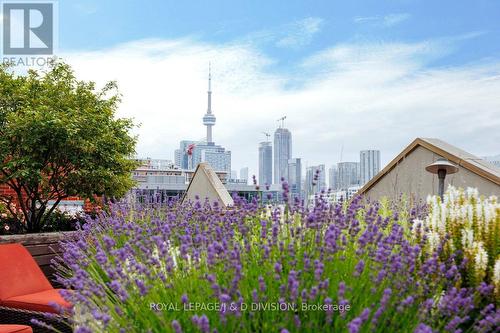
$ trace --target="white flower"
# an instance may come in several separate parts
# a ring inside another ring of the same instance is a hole
[[[497,196],[493,195],[489,197],[489,199],[490,203],[495,205],[496,204],[498,203],[498,199]]]
[[[468,199],[469,198],[471,198],[478,199],[479,195],[478,190],[477,188],[468,187],[466,191]]]
[[[467,205],[467,219],[472,223],[474,220],[474,213],[473,206],[471,205]]]
[[[440,238],[438,233],[434,231],[430,231],[427,235],[431,251],[432,251],[437,248],[440,243]]]
[[[484,208],[484,218],[487,223],[489,223],[495,220],[496,210],[496,208],[494,204],[488,203]]]
[[[452,203],[457,202],[461,195],[462,194],[461,191],[453,186],[449,185],[447,189],[446,194],[447,202],[448,202]]]
[[[500,295],[500,256],[495,262],[494,268],[493,271],[493,284],[495,285],[495,289],[496,293]]]
[[[466,218],[467,214],[467,207],[466,205],[462,205],[461,207],[460,205],[459,214],[461,220],[462,218],[462,220]]]
[[[479,276],[483,276],[486,271],[488,263],[488,255],[486,251],[484,250],[483,243],[481,242],[476,242],[474,243],[474,247],[475,259],[474,257],[476,273]]]
[[[500,296],[500,256],[495,263],[496,267],[489,267],[488,259],[495,253],[488,253],[488,249],[492,248],[492,232],[500,227],[500,205],[497,197],[493,196],[487,198],[479,196],[479,192],[476,188],[458,189],[449,185],[442,203],[437,196],[427,196],[429,211],[423,222],[423,227],[427,229],[428,249],[433,250],[443,241],[447,251],[463,250],[469,261],[471,272],[476,278],[476,282],[484,281],[488,269],[495,269],[492,278]],[[447,241],[445,235],[451,236]],[[458,244],[455,237],[459,238]]]
[[[420,232],[421,233],[425,224],[426,223],[422,220],[418,219],[414,219],[413,222],[411,229],[411,234],[412,232],[413,236],[418,236],[416,235]]]
[[[431,216],[429,222],[427,226],[433,231],[437,230],[437,224],[438,226],[437,219],[438,221],[438,216],[439,215],[435,214]]]
[[[436,196],[434,196],[428,195],[426,199],[426,203],[429,205],[431,205],[431,204],[436,198]]]
[[[448,208],[444,205],[441,206],[440,218],[441,219],[437,220],[437,229],[441,235],[445,235],[447,232],[447,222]]]
[[[495,262],[493,273],[493,279],[494,283],[500,285],[500,256]]]
[[[462,245],[464,249],[472,249],[473,247],[474,238],[474,234],[472,229],[463,229],[462,232]]]

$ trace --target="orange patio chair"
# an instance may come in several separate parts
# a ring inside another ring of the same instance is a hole
[[[33,331],[31,327],[23,325],[1,325],[0,323],[0,333],[33,333]]]
[[[68,332],[69,327],[63,314],[58,314],[56,309],[50,304],[54,303],[64,309],[71,309],[71,304],[64,300],[60,294],[58,289],[54,289],[26,248],[20,244],[0,244],[0,324],[14,324],[31,325],[31,319],[37,319],[53,326],[60,330]],[[50,332],[46,330],[35,328],[34,332]],[[46,313],[51,313],[50,319],[47,318]]]

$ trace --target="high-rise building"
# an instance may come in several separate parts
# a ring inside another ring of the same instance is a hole
[[[288,161],[287,177],[287,181],[290,189],[290,193],[291,193],[293,197],[301,197],[301,183],[302,179],[301,174],[302,176],[301,159],[299,158],[293,158]]]
[[[212,144],[208,144],[204,142],[199,142],[187,140],[180,141],[180,148],[175,151],[175,165],[180,168],[188,170],[195,169],[198,164],[202,162],[206,162],[210,164],[215,171],[219,172],[223,171],[230,174],[231,170],[231,152],[219,145]]]
[[[203,123],[206,127],[206,142],[200,141],[184,140],[180,142],[179,149],[175,150],[175,165],[183,169],[191,170],[196,168],[199,163],[206,162],[211,165],[214,170],[218,172],[228,172],[228,179],[231,172],[231,152],[227,150],[223,147],[214,143],[213,138],[212,128],[215,124],[216,119],[212,112],[211,105],[212,98],[211,83],[211,73],[209,67],[208,90],[208,105],[207,112],[203,118]]]
[[[231,170],[231,177],[229,178],[234,179],[238,179],[237,171],[235,170]]]
[[[288,129],[281,127],[275,130],[274,139],[274,183],[277,184],[281,183],[281,178],[286,178],[288,166],[288,160],[291,159],[292,153],[292,142],[291,133]]]
[[[495,155],[497,156],[492,156],[484,157],[484,161],[485,160],[491,164],[497,167],[498,168],[500,168],[500,155]]]
[[[199,142],[194,141],[190,140],[182,140],[179,145],[179,149],[175,149],[175,154],[174,161],[176,166],[182,169],[189,169],[189,157],[188,150],[190,146],[191,145],[195,145],[199,143]]]
[[[359,163],[355,162],[341,162],[337,164],[338,172],[338,189],[344,190],[350,187],[354,186],[359,185]]]
[[[272,184],[272,149],[271,142],[267,141],[260,143],[259,148],[259,185]]]
[[[177,167],[182,168],[182,160],[183,154],[181,149],[176,149],[174,152],[174,165]]]
[[[317,166],[316,165],[316,170],[319,170],[318,179],[318,183],[319,187],[318,188],[318,192],[322,191],[323,190],[327,190],[326,177],[326,169],[324,164],[322,164]]]
[[[360,181],[361,185],[365,184],[375,176],[380,170],[380,150],[364,150],[360,152]]]
[[[314,167],[307,167],[306,170],[305,178],[304,183],[304,187],[303,185],[305,198],[306,200],[308,199],[310,195],[314,194],[314,189],[316,185],[316,181],[315,183],[314,178],[315,171]]]
[[[307,167],[306,172],[306,177],[304,187],[306,198],[327,189],[325,173],[325,165],[321,164],[321,165]]]
[[[337,165],[332,165],[329,169],[329,187],[330,189],[335,191],[335,190],[339,189],[339,178],[338,169]]]
[[[224,171],[230,174],[231,170],[231,152],[219,145],[215,145],[214,143],[208,144],[203,143],[193,146],[191,161],[189,169],[195,169],[198,164],[202,162],[206,162],[212,166],[215,171]]]
[[[248,183],[248,177],[249,171],[248,167],[244,167],[240,169],[240,179],[243,180],[247,181]]]

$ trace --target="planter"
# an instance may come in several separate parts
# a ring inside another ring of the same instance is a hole
[[[0,236],[0,244],[11,243],[18,243],[23,244],[35,260],[45,275],[54,286],[56,287],[54,276],[54,270],[51,266],[51,260],[61,253],[59,245],[59,241],[68,237],[77,232],[75,231],[68,231],[66,232],[58,232],[42,233],[24,234]]]

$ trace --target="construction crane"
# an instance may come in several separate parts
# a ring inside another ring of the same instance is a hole
[[[286,116],[284,116],[280,118],[276,121],[280,122],[280,128],[284,128],[284,122],[286,118]]]
[[[269,142],[270,136],[270,134],[266,132],[262,132],[266,137],[267,142]]]

